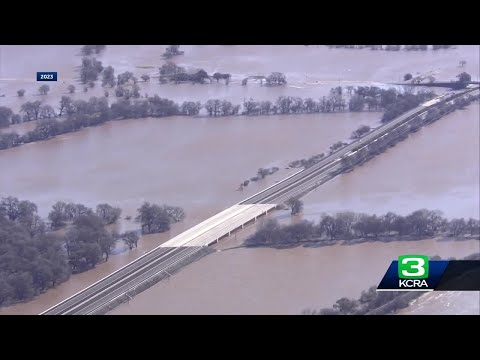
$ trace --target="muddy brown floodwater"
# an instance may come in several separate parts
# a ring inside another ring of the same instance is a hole
[[[160,283],[112,311],[111,314],[298,314],[305,309],[328,307],[341,297],[357,298],[364,289],[378,284],[392,260],[405,253],[416,253],[460,258],[480,250],[479,240],[449,241],[427,240],[410,242],[368,243],[347,246],[283,249],[258,248],[252,249],[236,248],[246,236],[254,231],[254,227],[223,242],[218,252],[186,268],[167,281]],[[394,210],[402,214],[424,207],[442,210],[447,217],[479,216],[479,105],[475,104],[466,109],[450,114],[352,172],[339,176],[306,196],[304,218],[317,221],[322,212],[333,212],[347,209],[360,212],[379,213]],[[418,300],[411,308],[403,310],[400,314],[456,314],[480,314],[479,293],[456,293],[440,296],[428,294]],[[283,222],[291,221],[287,210],[269,215]]]
[[[460,256],[478,251],[478,241],[467,241],[456,243],[431,240],[409,242],[384,243],[367,243],[349,246],[337,246],[315,248],[273,249],[266,248],[222,250],[186,267],[169,279],[160,283],[138,295],[129,302],[121,305],[109,314],[299,314],[306,309],[317,309],[330,306],[341,297],[359,298],[361,291],[379,283],[390,263],[400,254],[411,253],[433,253],[442,256]],[[223,246],[234,246],[239,243],[232,239],[225,242]]]
[[[227,99],[239,104],[246,98],[252,97],[257,100],[273,100],[282,95],[318,98],[325,95],[333,86],[364,85],[379,85],[400,81],[406,73],[414,74],[435,71],[437,79],[450,80],[464,70],[479,80],[480,46],[459,45],[456,49],[421,52],[396,52],[361,50],[329,49],[324,46],[213,46],[189,45],[182,47],[186,54],[173,59],[178,65],[193,69],[204,68],[210,75],[217,71],[232,74],[232,82],[227,86],[222,81],[208,85],[160,85],[157,77],[146,83],[139,82],[141,94],[158,95],[180,102],[185,100],[204,101],[213,98]],[[67,85],[74,84],[77,88],[76,94],[69,95],[74,99],[88,99],[92,96],[103,96],[105,89],[98,85],[84,93],[84,86],[78,82],[78,67],[81,63],[80,46],[26,46],[0,45],[0,95],[5,94],[0,100],[0,106],[10,106],[17,112],[23,102],[37,100],[57,106],[61,95],[67,94]],[[131,70],[139,79],[142,74],[158,75],[158,68],[166,62],[161,57],[166,46],[144,45],[108,45],[104,52],[96,56],[104,66],[113,66],[116,74]],[[267,75],[274,71],[284,72],[289,84],[284,87],[263,87],[255,83],[241,86],[242,79],[250,75]],[[36,71],[58,71],[59,82],[49,83],[51,90],[47,96],[38,95],[39,83],[35,82]],[[28,90],[24,98],[18,98],[16,92],[21,88]],[[468,61],[463,68],[459,68],[459,60]],[[107,88],[111,94],[108,100],[114,100],[113,91]]]
[[[454,112],[413,134],[405,141],[401,142],[352,172],[336,178],[304,197],[306,217],[317,217],[323,212],[348,210],[371,213],[385,213],[392,210],[403,215],[420,208],[439,209],[448,217],[472,217],[479,218],[480,148],[480,108],[477,102],[465,109]]]
[[[180,117],[121,121],[0,152],[0,196],[10,195],[36,202],[42,216],[46,216],[52,204],[58,200],[79,202],[89,206],[107,202],[122,208],[124,215],[133,215],[143,200],[184,206],[188,217],[167,233],[142,237],[138,249],[125,253],[121,245],[107,263],[99,264],[96,269],[74,276],[67,282],[27,303],[0,309],[0,314],[36,314],[82,289],[175,235],[291,173],[284,166],[290,161],[323,152],[334,142],[345,139],[361,124],[375,125],[381,115],[374,113],[246,117],[209,119]],[[400,253],[411,251],[459,257],[478,251],[478,241],[438,242],[425,240],[411,243],[365,244],[324,248],[268,249],[237,249],[220,251],[187,267],[170,279],[142,293],[127,305],[121,306],[112,313],[298,313],[305,308],[328,306],[341,296],[356,297],[364,288],[377,283],[391,259]],[[319,98],[338,85],[378,85],[399,80],[404,74],[437,70],[437,79],[453,79],[460,71],[467,71],[476,79],[479,75],[479,46],[461,46],[453,50],[432,52],[385,52],[334,50],[321,46],[184,46],[185,55],[175,60],[181,65],[234,74],[232,84],[192,85],[159,85],[156,79],[141,85],[141,93],[156,94],[179,101],[220,98],[239,103],[249,96],[257,100],[274,99],[281,95]],[[479,148],[479,109],[477,104],[443,118],[365,165],[328,183],[305,197],[305,219],[317,219],[321,213],[347,209],[370,212],[392,210],[403,213],[422,207],[440,209],[448,216],[478,217]],[[76,80],[80,46],[2,46],[0,50],[0,98],[0,106],[10,106],[17,112],[23,102],[37,100],[56,105],[70,83],[74,83],[80,91],[71,96],[76,100],[103,95],[104,90],[98,85],[84,94]],[[99,57],[105,66],[112,65],[119,72],[132,71],[138,76],[145,73],[153,75],[164,62],[160,57],[165,46],[109,46]],[[248,75],[264,75],[273,71],[285,72],[289,83],[287,87],[267,88],[254,83],[241,87],[241,79]],[[51,92],[45,96],[36,95],[39,84],[33,81],[36,71],[58,71],[60,82],[50,84]],[[263,181],[250,185],[242,192],[236,190],[240,182],[256,174],[258,167],[278,166],[282,170]],[[252,228],[220,244],[219,250],[239,244]],[[138,224],[122,219],[119,230],[138,228]],[[32,128],[33,122],[9,128],[22,132]],[[25,98],[17,98],[16,91],[20,88],[28,89]],[[275,212],[273,216],[289,222],[286,212]],[[331,268],[339,273],[333,281],[328,275]],[[458,68],[459,60],[468,61],[464,69]],[[360,280],[350,274],[363,274]]]
[[[41,216],[47,216],[53,204],[58,200],[79,202],[92,207],[99,203],[106,202],[122,208],[123,216],[135,216],[137,208],[145,201],[181,205],[187,213],[186,219],[167,233],[142,237],[139,248],[124,255],[112,256],[109,261],[86,273],[73,276],[72,280],[40,296],[31,302],[1,310],[25,313],[37,312],[49,304],[59,301],[104,276],[148,250],[231,205],[298,170],[284,170],[289,161],[323,151],[336,141],[347,137],[361,124],[376,125],[379,115],[374,113],[345,114],[319,115],[248,117],[209,119],[198,119],[181,117],[134,120],[108,123],[103,126],[61,136],[52,140],[0,151],[0,168],[9,168],[8,172],[0,173],[0,195],[10,195],[36,202]],[[264,180],[250,185],[243,191],[237,191],[239,183],[255,175],[259,167],[277,166],[282,170]],[[138,224],[123,220],[118,231],[138,228]]]

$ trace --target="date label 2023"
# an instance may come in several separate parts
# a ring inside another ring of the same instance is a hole
[[[37,72],[37,81],[57,81],[57,72]]]

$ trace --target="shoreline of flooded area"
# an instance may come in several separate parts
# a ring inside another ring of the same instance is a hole
[[[239,239],[230,238],[226,240],[218,247],[218,251],[183,269],[168,280],[161,282],[114,309],[109,314],[113,315],[144,314],[271,314],[301,314],[303,310],[330,307],[341,297],[358,298],[363,290],[379,283],[391,261],[401,254],[414,252],[433,255],[462,257],[478,251],[478,240],[455,242],[424,240],[411,242],[367,243],[352,245],[336,245],[317,248],[296,247],[291,249],[249,248],[236,248]]]

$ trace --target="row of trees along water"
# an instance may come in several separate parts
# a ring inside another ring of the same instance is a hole
[[[270,245],[295,244],[303,242],[322,241],[327,243],[342,240],[348,242],[360,239],[385,240],[399,239],[397,240],[414,239],[420,237],[445,236],[460,237],[478,235],[480,228],[479,220],[471,218],[467,220],[463,218],[449,220],[442,216],[442,212],[424,209],[420,209],[404,216],[389,212],[381,216],[350,212],[340,212],[334,215],[324,214],[318,222],[304,221],[282,226],[276,220],[268,220],[252,235],[244,241],[246,245]],[[296,201],[291,201],[292,214],[299,211],[294,211],[294,206],[299,206]]]
[[[330,48],[358,49],[382,50],[387,51],[398,51],[402,50],[407,51],[423,51],[432,50],[449,49],[454,48],[454,45],[430,45],[432,46],[426,45],[326,45]]]
[[[230,116],[239,114],[240,106],[234,105],[228,100],[210,99],[203,105],[199,102],[188,101],[178,104],[171,100],[155,96],[142,99],[120,99],[109,105],[108,99],[104,97],[92,97],[89,101],[81,100],[74,100],[69,96],[63,95],[56,110],[49,104],[43,105],[41,101],[26,102],[21,107],[21,114],[14,114],[12,110],[6,107],[0,107],[0,122],[4,127],[21,122],[39,120],[35,129],[22,135],[13,132],[0,134],[0,149],[4,149],[35,141],[45,140],[55,136],[76,131],[86,127],[99,125],[108,121],[133,118],[162,117],[181,115],[186,116],[194,116],[199,115],[201,108],[205,108],[209,116]],[[385,90],[374,87],[359,87],[354,89],[346,88],[351,95],[348,108],[351,111],[378,110],[384,109],[383,122],[390,121],[395,115],[405,111],[434,96],[434,92],[421,92],[417,94],[401,93],[394,89]],[[242,115],[290,114],[324,112],[344,111],[346,106],[343,87],[337,87],[330,92],[330,96],[316,101],[310,98],[305,99],[281,95],[273,105],[271,101],[256,101],[252,99],[244,100]]]
[[[256,176],[254,176],[249,179],[243,181],[239,186],[239,190],[242,190],[246,187],[252,182],[254,182],[263,179],[267,176],[275,173],[280,169],[275,166],[270,168],[259,168]],[[325,157],[324,153],[315,155],[307,159],[296,160],[289,163],[289,167],[294,168],[305,167],[309,167],[315,164]],[[352,133],[351,138],[355,140],[360,138],[372,130],[368,125],[362,125]],[[347,145],[347,143],[341,141],[334,144],[330,147],[329,153],[331,154],[338,149],[342,147]]]
[[[115,72],[114,68],[110,66],[104,67],[101,62],[91,55],[100,53],[104,48],[98,45],[83,46],[81,53],[84,55],[80,69],[80,79],[83,84],[87,84],[91,87],[95,87],[95,83],[102,74],[102,86],[109,86],[122,85],[131,82],[135,84],[139,81],[132,73],[127,71],[115,77]],[[231,79],[231,74],[217,72],[210,76],[204,69],[199,69],[193,72],[188,72],[185,67],[179,66],[169,59],[179,55],[183,55],[184,51],[180,50],[180,45],[169,45],[161,56],[168,61],[159,68],[159,82],[162,83],[172,82],[178,84],[178,83],[187,82],[203,84],[208,82],[224,80],[227,86]],[[267,76],[254,76],[249,78],[259,78],[264,81],[266,86],[273,86],[284,85],[287,83],[285,75],[279,72],[274,72]],[[150,75],[144,74],[140,77],[145,82],[150,81]],[[241,84],[246,85],[248,77]]]
[[[403,113],[417,106],[421,103],[433,97],[434,93],[420,93],[415,97],[406,96],[388,107],[382,117],[381,122],[387,123]],[[432,108],[428,110],[428,117],[430,122],[434,121],[444,114],[444,110],[448,107],[451,111],[464,108],[474,101],[478,101],[479,95],[470,95],[456,98],[451,106],[444,104],[437,108]],[[304,159],[297,160],[290,162],[289,167],[295,168],[304,167],[309,167],[320,161],[326,156],[324,152]],[[351,139],[359,139],[372,130],[368,125],[362,125],[351,134]],[[327,153],[329,155],[342,148],[348,145],[346,142],[339,141],[331,145]],[[392,141],[390,145],[394,145],[395,142],[408,136],[406,132],[398,132],[396,140]],[[421,125],[418,121],[411,127],[410,131],[416,131]],[[377,150],[371,149],[372,154],[377,154],[386,149],[378,147]],[[351,166],[346,161],[345,165]],[[393,131],[392,136],[397,132]],[[359,157],[361,153],[357,153]],[[346,160],[352,160],[351,158]]]
[[[173,206],[144,203],[137,211],[136,221],[141,224],[141,230],[117,233],[112,225],[121,217],[121,210],[108,204],[98,204],[94,210],[81,204],[58,202],[54,204],[46,220],[39,216],[36,204],[26,200],[20,200],[14,197],[5,197],[0,200],[0,305],[27,300],[68,279],[71,274],[91,269],[99,262],[108,260],[118,241],[123,241],[129,249],[136,247],[141,234],[159,233],[169,230],[172,223],[182,221],[185,216],[183,209]]]
[[[183,54],[178,45],[173,45],[168,47],[162,57],[167,60],[159,69],[158,76],[160,83],[164,83],[171,82],[176,84],[180,83],[189,82],[196,84],[212,83],[214,79],[218,82],[223,79],[228,86],[231,79],[231,74],[216,72],[210,76],[204,69],[198,69],[193,71],[189,71],[184,67],[178,65],[174,62],[169,60],[175,56]],[[95,87],[95,83],[101,76],[102,86],[107,86],[114,87],[115,85],[119,86],[127,84],[137,84],[138,78],[131,72],[127,71],[115,76],[115,69],[111,66],[104,67],[101,61],[94,57],[84,56],[79,71],[81,83],[86,84],[91,87]],[[266,86],[277,86],[286,85],[287,81],[285,75],[279,72],[274,72],[267,76],[259,76],[247,77],[241,84],[246,85],[247,78],[258,78],[264,82]],[[150,81],[150,74],[142,74],[141,79],[145,82]]]
[[[357,299],[352,299],[345,297],[339,298],[331,308],[323,308],[319,310],[306,310],[301,313],[304,315],[364,315],[370,312],[375,311],[382,315],[394,313],[399,310],[408,307],[411,301],[423,294],[422,292],[412,292],[408,293],[397,291],[380,292],[376,291],[377,286],[373,286],[366,290],[362,291],[361,296]]]
[[[209,116],[256,115],[329,112],[342,111],[386,110],[382,121],[388,121],[402,112],[406,111],[433,96],[433,92],[420,92],[416,94],[409,92],[412,88],[407,88],[406,92],[399,91],[393,88],[383,89],[376,87],[356,87],[350,86],[344,87],[339,86],[331,89],[329,96],[325,96],[317,101],[311,98],[304,99],[297,97],[281,96],[275,102],[267,101],[256,101],[252,98],[244,100],[242,105],[234,105],[229,101],[217,99],[208,100],[205,104],[189,101],[179,104],[172,103],[173,108],[166,114],[149,114],[151,116],[186,115],[198,115],[203,107]],[[138,80],[131,72],[124,72],[115,78],[113,67],[104,68],[96,59],[84,58],[81,74],[81,79],[93,86],[98,76],[98,72],[103,71],[102,86],[117,86],[115,90],[115,96],[124,100],[144,98],[150,100],[147,94],[141,96]],[[7,127],[12,124],[47,118],[62,116],[62,109],[73,101],[68,97],[63,96],[60,102],[60,109],[58,114],[51,105],[43,105],[39,100],[22,104],[20,114],[14,114],[12,110],[6,107],[0,107],[0,127]],[[467,82],[471,80],[471,76],[464,72],[457,76],[460,82]],[[46,95],[50,89],[49,85],[44,84],[39,87],[40,95]],[[179,71],[173,63],[174,70],[169,68],[170,64],[167,63],[168,73]],[[70,93],[75,92],[75,85],[69,85],[68,89]],[[24,97],[25,89],[20,89],[17,96]],[[142,117],[142,112],[128,115]],[[147,82],[150,76],[144,75],[142,79]],[[104,97],[109,97],[109,93],[106,89]],[[223,75],[217,73],[217,80]],[[406,74],[405,78],[409,78],[412,74]],[[150,111],[144,110],[147,116]],[[161,73],[167,71],[160,69]],[[70,106],[70,114],[73,108]],[[141,103],[138,107],[142,108]]]

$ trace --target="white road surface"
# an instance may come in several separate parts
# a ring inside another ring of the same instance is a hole
[[[240,227],[256,217],[260,216],[272,209],[276,207],[276,204],[251,204],[241,205],[237,204],[229,208],[202,222],[162,244],[161,247],[200,246],[208,246],[230,232]]]

